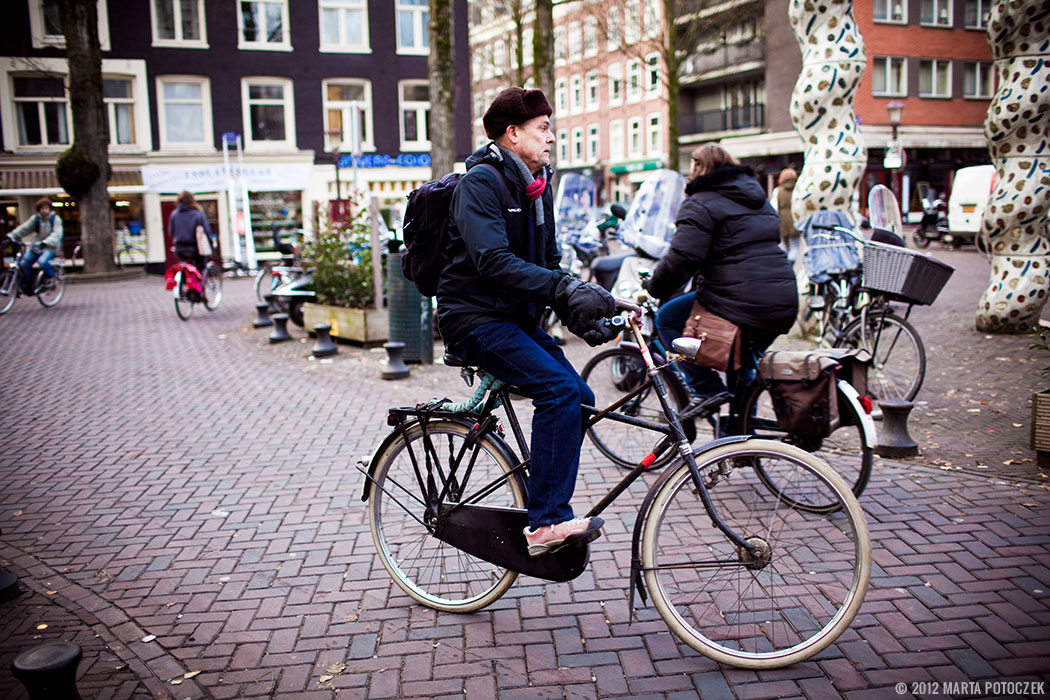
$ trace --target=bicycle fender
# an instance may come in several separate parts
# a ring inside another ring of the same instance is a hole
[[[837,379],[837,387],[841,396],[845,397],[850,403],[859,417],[863,432],[865,445],[870,448],[875,449],[877,442],[877,434],[873,419],[869,413],[864,409],[859,400],[859,394],[853,386],[843,379]]]

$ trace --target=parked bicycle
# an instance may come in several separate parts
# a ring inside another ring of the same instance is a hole
[[[871,572],[871,549],[865,517],[847,484],[823,461],[791,445],[739,436],[723,438],[695,449],[689,445],[659,369],[645,347],[637,322],[643,309],[621,300],[617,306],[631,311],[627,322],[663,410],[661,422],[629,418],[609,408],[583,407],[591,425],[607,421],[628,422],[648,429],[658,441],[649,453],[587,513],[589,518],[600,514],[665,453],[675,453],[672,464],[648,491],[634,520],[630,580],[632,613],[636,592],[652,602],[673,633],[692,648],[719,662],[750,669],[778,668],[809,658],[835,641],[851,624],[864,598]],[[394,428],[361,470],[366,476],[362,495],[378,557],[396,584],[418,603],[445,612],[473,612],[499,600],[521,572],[551,581],[570,581],[586,569],[589,547],[569,547],[530,558],[522,529],[527,525],[528,445],[510,399],[512,389],[471,367],[461,370],[469,385],[477,375],[483,378],[471,400],[451,406],[447,400],[389,411],[387,421]],[[795,502],[835,501],[841,511],[832,515],[807,512],[776,496],[787,491],[795,494]],[[504,438],[504,431],[493,411],[502,405],[518,452]],[[679,338],[674,349],[686,355],[697,352],[700,340]],[[754,473],[761,468],[778,488],[773,492]],[[446,365],[463,366],[454,358],[446,357]]]
[[[666,385],[669,399],[690,442],[705,442],[728,435],[750,435],[795,445],[831,464],[859,497],[870,478],[877,441],[876,430],[870,416],[872,403],[844,378],[837,379],[835,392],[840,418],[825,437],[782,430],[774,409],[773,384],[757,373],[759,356],[745,357],[738,385],[732,386],[722,402],[711,405],[701,412],[686,409],[693,397],[687,377],[679,368],[680,358],[669,362],[669,354],[647,321],[656,313],[656,302],[643,293],[639,295],[639,302],[647,312],[639,326],[639,335],[662,382]],[[636,340],[631,339],[597,353],[585,365],[580,374],[596,397],[596,404],[604,405],[624,419],[590,425],[587,434],[599,451],[619,466],[630,469],[645,456],[644,431],[646,422],[663,421],[663,412],[653,373],[642,359]],[[838,506],[835,501],[800,503],[798,507],[823,513]],[[674,457],[665,453],[652,467],[662,467]],[[639,274],[643,280],[648,276],[648,270],[640,269]],[[760,478],[764,478],[763,469],[757,469]]]
[[[222,294],[222,265],[214,260],[208,260],[203,271],[198,271],[194,265],[186,262],[176,263],[173,267],[174,274],[173,295],[176,313],[181,320],[188,320],[192,315],[196,304],[201,304],[209,311],[213,311],[221,304]],[[190,281],[197,276],[201,278],[196,285]],[[194,289],[198,285],[200,290]]]
[[[128,265],[143,264],[147,261],[147,251],[143,236],[132,234],[126,226],[116,232],[115,249],[115,259],[121,269],[126,269]]]
[[[17,248],[11,262],[7,265],[7,258],[3,257],[3,266],[0,270],[0,315],[6,314],[14,305],[18,297],[25,295],[36,297],[40,304],[47,308],[56,306],[64,298],[66,282],[65,260],[57,255],[51,258],[50,264],[55,273],[53,277],[48,277],[37,267],[33,267],[32,280],[26,280],[24,271],[21,264],[27,251],[26,244],[15,242],[4,242]],[[72,265],[83,265],[79,261],[81,248],[78,244],[74,250],[71,260]]]

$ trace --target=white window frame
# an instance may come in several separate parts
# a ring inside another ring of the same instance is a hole
[[[646,116],[645,126],[646,132],[646,143],[648,155],[652,157],[662,154],[662,130],[661,115],[658,113],[651,113]],[[654,127],[654,119],[656,123]]]
[[[11,108],[13,119],[5,131],[11,131],[15,151],[59,151],[70,147],[74,140],[72,112],[68,91],[68,75],[42,74],[37,71],[9,75]],[[20,104],[35,104],[39,123],[41,127],[41,144],[24,144],[19,141],[18,115]],[[15,98],[14,83],[17,78],[35,79],[56,81],[61,90],[61,96],[40,96]],[[47,120],[44,108],[45,104],[61,105],[60,113],[64,118],[64,129],[66,141],[47,142]]]
[[[572,162],[577,165],[582,164],[585,156],[584,143],[584,132],[582,127],[574,127],[571,132],[572,145],[571,152]]]
[[[493,63],[495,77],[503,76],[505,72],[506,56],[506,43],[502,40],[498,40],[493,46]]]
[[[609,106],[616,106],[622,104],[625,96],[626,82],[625,84],[623,64],[619,62],[608,65]]]
[[[918,68],[919,72],[919,97],[925,98],[948,99],[952,97],[953,88],[952,77],[952,61],[949,59],[920,59]],[[938,86],[938,82],[937,78],[941,68],[946,68],[946,77],[947,93],[943,93],[937,92]],[[925,71],[928,66],[931,72],[931,91],[923,92],[921,86]]]
[[[126,97],[104,97],[109,133],[109,146],[111,150],[124,150],[137,147],[137,125],[135,117],[135,82],[133,76],[119,75],[103,75],[103,82],[110,81],[119,81],[128,83],[129,93]],[[132,140],[127,143],[117,143],[117,108],[122,105],[130,107],[131,118]]]
[[[610,162],[625,161],[626,153],[626,147],[624,123],[623,120],[616,119],[609,122],[609,142],[610,146],[609,157]]]
[[[902,24],[907,24],[908,20],[908,0],[874,0],[872,7],[873,17],[873,23]],[[880,9],[884,9],[886,13],[886,17],[879,17],[877,14]]]
[[[568,81],[564,78],[558,78],[555,83],[555,111],[563,113],[568,111]]]
[[[200,29],[200,37],[196,39],[186,39],[182,38],[183,29],[179,4],[181,0],[148,0],[151,14],[152,42],[152,47],[186,48],[205,49],[209,48],[207,40],[207,26],[204,0],[196,0],[196,4]],[[156,13],[156,2],[171,2],[175,21],[175,38],[161,38],[158,34],[158,19]]]
[[[613,6],[608,8],[606,15],[606,26],[605,24],[607,47],[607,51],[612,52],[616,51],[620,48],[623,38],[623,26],[618,6]]]
[[[597,18],[593,16],[589,16],[584,19],[583,26],[583,56],[587,58],[596,56],[598,52],[598,33]]]
[[[645,0],[643,22],[644,20],[644,28],[643,32],[646,39],[654,39],[660,36],[662,27],[659,13],[658,0]]]
[[[964,64],[963,99],[975,99],[986,100],[992,98],[995,93],[995,68],[994,63],[985,61],[966,61]],[[975,92],[967,95],[966,81],[971,70],[974,74],[975,78],[974,82],[976,87]]]
[[[425,3],[421,5],[413,4],[403,4],[401,0],[396,0],[395,13],[395,30],[397,45],[397,53],[405,55],[429,55],[429,38],[428,34],[429,14],[429,4]],[[413,44],[409,46],[402,46],[401,41],[401,20],[403,11],[411,13]],[[428,21],[422,20],[425,15]]]
[[[29,0],[29,12],[31,43],[33,48],[37,49],[53,47],[58,48],[65,48],[65,38],[63,34],[54,35],[46,33],[46,25],[44,18],[43,0]],[[108,17],[107,0],[97,0],[98,32],[101,50],[106,51],[111,50],[110,39],[108,27]]]
[[[635,58],[627,60],[626,75],[626,91],[625,100],[629,103],[633,103],[641,101],[644,91],[644,82],[643,67],[641,59]]]
[[[658,53],[651,53],[645,57],[644,70],[644,92],[646,99],[651,99],[660,96],[660,57]]]
[[[873,96],[905,96],[907,93],[907,62],[903,57],[895,56],[876,56],[873,58],[872,81],[872,92]],[[887,80],[887,85],[879,89],[874,83],[875,73],[874,64],[880,61],[884,62],[884,70]],[[893,65],[900,65],[900,90],[893,90],[889,84],[892,73],[891,69]]]
[[[368,0],[319,0],[318,5],[319,34],[318,38],[319,44],[318,51],[324,53],[371,53],[368,14]],[[345,11],[339,13],[339,38],[341,43],[345,36],[346,10],[360,11],[362,16],[361,29],[362,43],[358,44],[340,43],[326,43],[324,28],[324,12],[329,9]]]
[[[555,27],[552,32],[554,45],[555,66],[565,65],[567,58],[567,47],[564,27]]]
[[[597,71],[592,70],[587,72],[585,76],[585,91],[586,111],[591,112],[597,111],[600,107],[600,86]]]
[[[523,30],[522,39],[523,66],[531,66],[533,63],[533,52],[532,48],[533,38],[533,29],[530,27]],[[516,69],[516,65],[511,68]]]
[[[601,158],[601,147],[600,124],[596,123],[587,124],[587,144],[586,151],[587,161],[591,163],[597,163]]]
[[[236,4],[238,49],[243,50],[291,51],[289,13],[288,0],[235,0]],[[272,5],[279,5],[281,9],[282,40],[276,42],[264,41],[248,41],[243,34],[245,30],[243,17],[242,2],[252,2],[261,6]]]
[[[571,114],[578,114],[582,113],[584,106],[584,98],[583,77],[579,74],[575,74],[570,77],[569,98],[569,106]]]
[[[429,82],[425,80],[403,80],[398,82],[398,123],[401,152],[422,152],[431,150],[431,140],[423,138],[412,141],[406,140],[404,115],[405,111],[415,111],[417,120],[417,133],[427,134],[429,125],[431,104],[430,99],[425,102],[404,100],[404,87],[416,85],[425,85],[429,88]]]
[[[344,152],[349,152],[352,143],[346,127],[352,123],[351,110],[356,106],[364,133],[359,147],[362,152],[375,151],[374,126],[371,81],[358,78],[329,78],[322,81],[322,99],[324,123],[324,138],[326,151],[334,151],[337,144]],[[328,93],[329,86],[337,84],[351,84],[363,88],[363,100],[330,100]],[[331,135],[330,110],[340,110],[343,127],[338,145]]]
[[[627,45],[632,45],[640,41],[642,34],[642,18],[638,0],[627,0],[624,7],[624,29],[623,42]]]
[[[932,3],[934,10],[934,18],[931,20],[925,20],[920,17],[920,25],[926,27],[951,28],[954,24],[954,8],[952,0],[919,0],[921,11],[927,3]]]
[[[644,136],[642,132],[642,121],[640,117],[632,117],[627,120],[625,137],[628,158],[641,158],[644,154]]]
[[[568,51],[568,60],[575,61],[581,58],[583,51],[583,45],[582,28],[579,21],[574,21],[569,23],[567,31]]]
[[[160,147],[162,151],[199,151],[204,150],[215,151],[210,86],[210,80],[207,76],[187,75],[161,75],[156,77],[156,86],[158,110],[158,128],[160,132]],[[203,141],[172,141],[168,140],[167,119],[165,107],[169,102],[165,99],[164,86],[172,83],[197,83],[201,88],[201,116]]]
[[[269,76],[250,76],[241,78],[241,93],[244,136],[243,140],[245,151],[284,151],[296,148],[296,136],[294,100],[294,82],[288,78]],[[257,100],[253,102],[249,99],[250,87],[261,85],[273,86],[277,85],[282,87],[282,97],[279,104],[283,107],[285,134],[282,140],[257,140],[252,136],[251,108],[253,104],[278,104],[273,100]]]
[[[987,26],[987,20],[990,19],[990,12],[991,0],[965,0],[964,13],[964,28],[969,29],[986,30]],[[971,6],[976,8],[976,16],[975,23],[970,23],[965,16]]]
[[[555,166],[563,167],[569,163],[569,132],[564,129],[557,131],[556,139],[558,151],[558,160]]]

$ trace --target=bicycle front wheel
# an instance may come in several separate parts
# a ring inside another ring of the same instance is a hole
[[[254,289],[256,298],[259,303],[265,301],[265,296],[271,294],[274,287],[274,277],[271,265],[267,264],[262,267],[256,275],[254,282]]]
[[[460,500],[486,506],[525,508],[526,489],[518,474],[510,474],[514,460],[505,444],[486,434],[470,445],[471,427],[449,420],[430,420],[425,433],[430,445],[425,445],[423,430],[417,422],[372,458],[375,465],[368,504],[369,525],[379,558],[396,584],[418,603],[438,610],[465,613],[482,609],[502,596],[516,580],[518,574],[461,551],[433,536],[434,523],[427,513],[427,497],[421,490],[419,474],[425,475],[428,456],[434,468],[433,476],[440,491],[454,461],[465,450],[458,472],[459,481],[447,500]],[[476,501],[472,499],[478,491],[501,478],[498,487]]]
[[[741,405],[738,433],[794,445],[816,456],[830,465],[851,487],[853,494],[859,497],[869,480],[874,458],[874,449],[867,444],[862,423],[854,404],[848,400],[839,392],[837,396],[840,426],[825,437],[789,433],[781,429],[774,411],[772,397],[764,381],[756,380],[750,384]],[[810,512],[827,513],[840,507],[839,499],[816,500],[828,494],[822,491],[794,492],[783,489],[782,484],[792,485],[790,481],[784,482],[775,472],[778,463],[755,460],[753,464],[759,477],[773,492],[790,506]]]
[[[55,272],[54,276],[48,281],[41,271],[40,276],[40,283],[36,296],[39,303],[45,307],[49,308],[58,304],[64,296],[65,288],[65,274],[61,260],[52,260],[53,268]]]
[[[175,285],[173,291],[175,309],[177,314],[180,319],[186,321],[192,316],[193,310],[193,303],[187,298],[188,288],[186,283],[184,274],[178,271],[175,278]]]
[[[221,269],[213,263],[209,263],[205,269],[202,281],[202,289],[205,296],[204,306],[209,311],[213,311],[220,305],[222,298],[222,278]]]
[[[13,306],[19,294],[18,283],[18,269],[12,266],[0,271],[0,315],[6,314]]]
[[[721,446],[697,455],[697,463],[705,479],[715,472],[731,472],[708,488],[716,511],[735,533],[760,550],[756,558],[734,544],[715,528],[701,501],[687,465],[680,463],[662,477],[643,527],[641,547],[645,584],[659,613],[676,636],[698,652],[723,664],[758,670],[782,667],[810,658],[834,642],[850,626],[864,599],[871,573],[871,546],[864,513],[842,478],[820,460],[795,447],[769,441],[753,440]],[[842,512],[831,514],[812,514],[788,506],[745,470],[732,470],[758,460],[781,464],[776,470],[785,490],[819,492],[818,500],[836,500]]]
[[[843,333],[847,347],[864,348],[872,354],[873,362],[868,378],[868,392],[875,401],[886,399],[912,401],[918,393],[924,380],[926,365],[925,349],[919,334],[909,322],[888,310],[868,313],[852,322]]]
[[[634,395],[614,413],[627,417],[642,419],[663,425],[668,425],[655,388],[649,381],[645,365],[639,351],[626,348],[614,348],[600,352],[589,360],[581,372],[581,377],[595,395],[595,407],[601,409],[611,405],[625,396]],[[647,456],[660,437],[659,433],[645,428],[605,418],[588,429],[587,433],[599,451],[619,466],[632,469]],[[672,380],[664,373],[672,404],[679,412],[688,401],[684,397],[684,390],[671,389]],[[664,467],[676,454],[670,450],[653,463],[652,468]]]

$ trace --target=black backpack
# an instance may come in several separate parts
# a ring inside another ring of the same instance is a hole
[[[428,297],[436,295],[439,278],[449,260],[445,253],[452,195],[464,173],[450,173],[437,180],[429,181],[410,193],[404,217],[403,236],[406,250],[402,257],[402,271],[407,280],[413,281],[421,294]],[[496,173],[500,181],[505,205],[511,197],[503,174],[491,164],[481,163],[478,167],[485,167]]]

